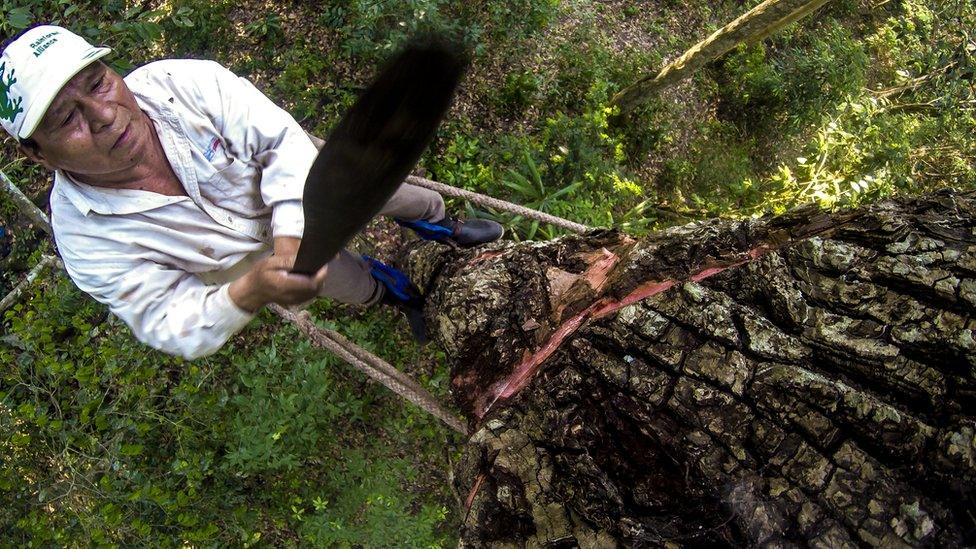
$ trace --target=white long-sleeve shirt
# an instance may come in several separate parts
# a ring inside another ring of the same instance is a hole
[[[302,237],[304,222],[301,200],[305,179],[317,152],[298,123],[248,82],[214,62],[194,60],[166,60],[145,65],[129,74],[124,80],[154,124],[167,158],[189,196],[173,197],[145,191],[105,188],[79,183],[62,171],[56,171],[51,199],[53,232],[68,273],[79,288],[110,307],[111,311],[126,322],[140,341],[168,353],[194,358],[215,352],[254,316],[234,305],[228,294],[229,283],[258,258],[270,253],[274,236]]]

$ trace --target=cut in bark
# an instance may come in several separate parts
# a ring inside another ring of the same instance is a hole
[[[608,230],[541,243],[506,243],[464,252],[425,242],[411,249],[404,262],[411,275],[428,289],[428,321],[436,341],[448,352],[455,396],[474,432],[454,473],[463,515],[462,546],[751,545],[857,546],[952,545],[976,542],[976,344],[973,337],[976,297],[976,195],[942,192],[928,197],[883,203],[862,210],[829,214],[808,207],[778,218],[737,222],[716,220],[671,229],[638,241]]]

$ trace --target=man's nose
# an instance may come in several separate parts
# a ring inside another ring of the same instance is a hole
[[[114,121],[116,114],[114,105],[108,102],[95,97],[86,97],[80,101],[82,109],[89,123],[92,132],[96,133],[109,126],[111,126]]]

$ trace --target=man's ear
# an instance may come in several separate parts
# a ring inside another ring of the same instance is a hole
[[[18,144],[18,150],[30,160],[42,166],[51,171],[56,170],[47,161],[43,154],[38,147],[29,147]]]

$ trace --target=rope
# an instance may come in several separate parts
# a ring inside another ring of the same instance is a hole
[[[407,177],[405,182],[432,190],[444,195],[461,198],[480,206],[508,212],[531,219],[557,226],[579,234],[587,233],[591,228],[587,226],[539,211],[499,199],[441,183],[413,175]]]
[[[406,179],[407,183],[435,191],[443,195],[461,198],[480,206],[508,212],[530,219],[536,220],[566,229],[577,234],[582,234],[592,230],[588,226],[510,202],[502,200],[417,176],[410,175]],[[320,150],[326,142],[315,135],[306,132],[306,134],[315,147]]]
[[[467,436],[467,429],[461,420],[440,406],[435,397],[414,381],[388,363],[351,342],[335,331],[318,327],[311,320],[307,312],[296,313],[273,303],[270,308],[284,319],[292,323],[317,346],[328,350],[371,378],[379,382],[401,397],[413,403],[442,421],[446,425],[460,434]]]

